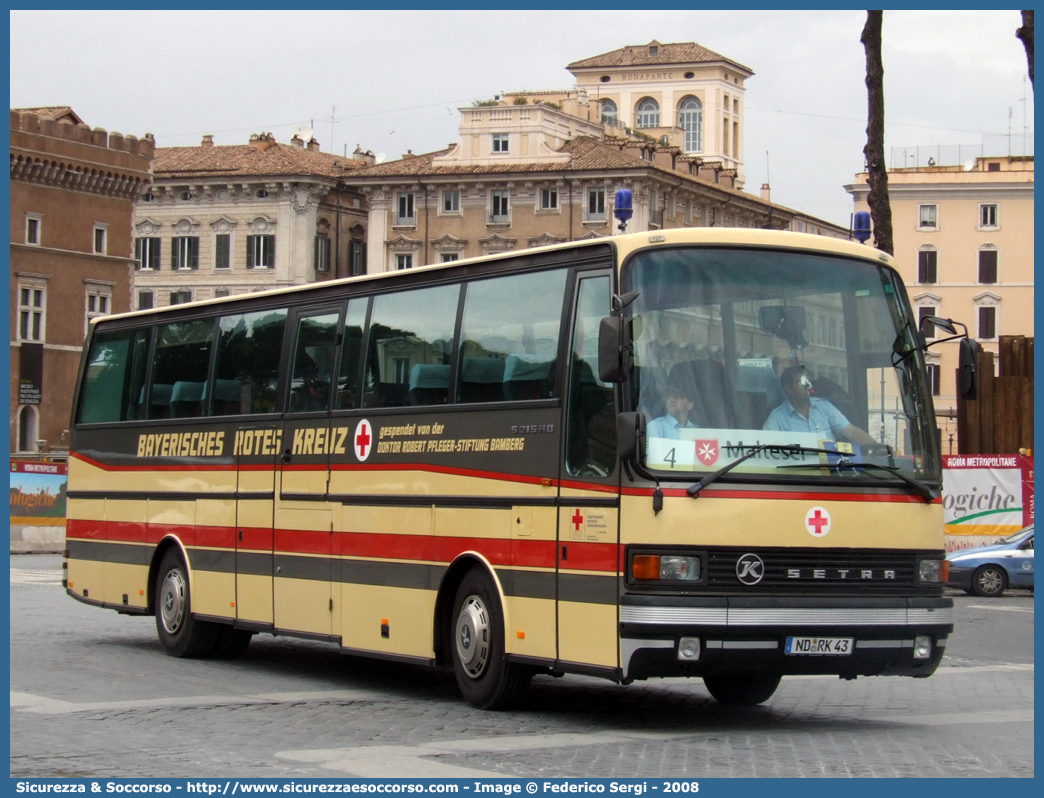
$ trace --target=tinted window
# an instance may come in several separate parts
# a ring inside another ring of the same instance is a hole
[[[91,343],[78,412],[77,421],[83,423],[95,423],[124,421],[143,418],[144,380],[151,329],[96,334]]]
[[[213,319],[172,322],[158,327],[158,335],[152,368],[148,414],[148,418],[173,418],[196,417],[205,415],[206,384],[214,325]]]
[[[335,408],[350,408],[357,407],[359,403],[359,371],[362,354],[362,338],[368,304],[368,299],[357,299],[349,302],[343,336],[342,353],[335,404]]]
[[[384,407],[412,405],[441,404],[447,401],[450,363],[459,286],[440,286],[375,297],[368,344],[367,383],[364,399],[365,407]]]
[[[288,412],[305,412],[324,411],[329,409],[336,342],[339,329],[340,311],[334,311],[304,316],[299,319],[294,354]]]
[[[219,337],[214,390],[210,410],[213,415],[224,415],[274,412],[276,408],[278,369],[287,314],[286,309],[276,309],[221,317],[219,324]]]
[[[463,320],[461,354],[456,400],[465,403],[554,397],[554,378],[566,274],[565,270],[506,276],[468,283]]]

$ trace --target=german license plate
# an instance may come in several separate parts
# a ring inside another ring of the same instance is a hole
[[[824,637],[787,637],[784,654],[791,655],[822,656],[845,656],[850,655],[854,647],[854,638]]]

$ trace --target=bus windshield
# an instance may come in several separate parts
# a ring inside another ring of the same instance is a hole
[[[930,423],[933,416],[926,372],[902,285],[892,269],[872,262],[810,252],[689,246],[648,250],[635,255],[624,270],[623,288],[639,292],[631,308],[635,367],[630,379],[632,408],[646,415],[645,468],[657,472],[712,472],[751,454],[753,447],[766,447],[735,466],[732,474],[815,479],[844,477],[869,482],[897,479],[895,471],[916,479],[939,479],[939,458]]]

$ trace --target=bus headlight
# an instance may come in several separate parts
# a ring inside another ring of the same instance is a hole
[[[632,575],[635,580],[646,581],[700,581],[700,557],[673,555],[640,554],[633,557],[632,564]]]
[[[913,656],[915,660],[924,660],[930,658],[932,651],[932,638],[928,635],[919,635],[914,638]]]
[[[946,581],[948,574],[949,561],[942,559],[921,559],[919,562],[919,571],[918,578],[921,583],[942,583]]]

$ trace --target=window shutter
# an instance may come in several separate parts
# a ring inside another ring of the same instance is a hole
[[[992,284],[997,282],[997,267],[998,259],[996,250],[981,250],[979,253],[979,282]]]

